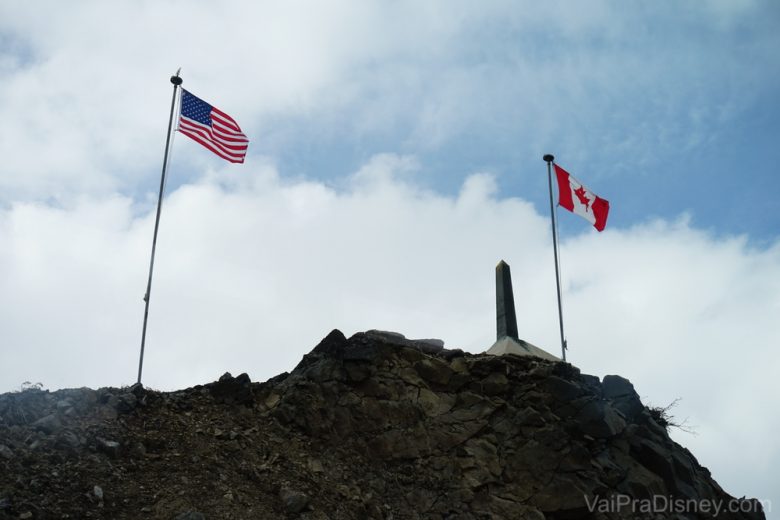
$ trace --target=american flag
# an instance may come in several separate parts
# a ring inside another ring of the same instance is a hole
[[[249,140],[242,132],[235,120],[223,112],[195,96],[186,90],[182,89],[179,125],[178,130],[183,134],[188,136],[224,159],[234,163],[243,163],[246,155]]]

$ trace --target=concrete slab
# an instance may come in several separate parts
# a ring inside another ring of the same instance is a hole
[[[521,356],[532,356],[553,361],[561,361],[561,359],[532,344],[520,339],[517,339],[505,336],[494,343],[486,352],[486,354],[495,355],[502,355],[511,354]]]

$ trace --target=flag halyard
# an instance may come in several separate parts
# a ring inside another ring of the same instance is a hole
[[[232,117],[190,93],[186,90],[182,89],[179,125],[178,130],[225,160],[235,163],[243,163],[246,155],[249,141],[237,123]]]
[[[559,192],[559,205],[573,213],[582,217],[588,221],[599,231],[603,231],[606,225],[609,211],[609,202],[605,199],[599,197],[589,190],[565,170],[556,164],[553,164],[555,170]]]

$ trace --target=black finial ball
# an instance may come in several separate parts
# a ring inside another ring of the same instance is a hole
[[[551,154],[547,154],[543,156],[543,159],[544,161],[549,163],[554,161],[554,156]]]
[[[175,85],[180,85],[183,83],[183,79],[177,75],[176,76],[172,76],[170,79],[171,83]]]

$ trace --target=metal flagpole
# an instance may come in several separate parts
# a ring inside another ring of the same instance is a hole
[[[147,287],[144,297],[145,305],[140,354],[137,383],[141,383],[146,334],[154,263],[156,246],[161,212],[165,181],[173,122],[174,111],[177,92],[178,88],[183,82],[179,75],[181,69],[179,69],[176,74],[169,79],[173,85],[173,91],[164,156],[157,209],[151,253],[149,273]]]
[[[552,165],[554,160],[554,156],[550,154],[543,155],[543,160],[547,162],[549,191],[550,197],[551,218],[555,261],[555,268],[558,306],[558,310],[560,331],[562,355],[563,361],[566,361],[566,353],[567,347],[564,333],[564,329],[562,313],[561,292],[561,288],[559,268],[558,243],[552,186]]]

